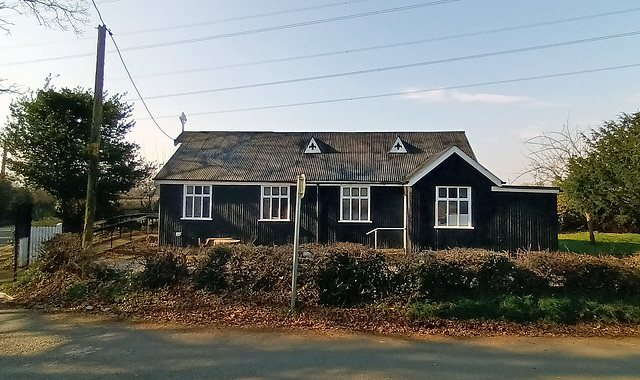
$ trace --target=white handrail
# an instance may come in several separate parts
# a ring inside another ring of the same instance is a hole
[[[369,234],[374,233],[374,248],[376,251],[378,246],[377,243],[378,231],[383,230],[400,230],[404,231],[406,229],[403,227],[378,227],[366,233],[366,235],[371,235]],[[404,248],[406,251],[406,246]]]

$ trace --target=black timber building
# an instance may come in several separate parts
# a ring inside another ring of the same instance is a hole
[[[300,173],[307,177],[307,189],[301,204],[301,241],[321,243],[354,242],[385,247],[416,249],[444,249],[454,247],[472,247],[511,251],[520,249],[557,250],[557,188],[506,185],[477,161],[464,132],[183,132],[175,142],[181,145],[155,178],[160,187],[160,213],[159,240],[162,245],[186,246],[199,244],[209,238],[228,237],[255,244],[287,244],[293,241],[296,178]]]

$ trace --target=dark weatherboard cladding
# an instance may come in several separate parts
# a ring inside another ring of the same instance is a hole
[[[183,185],[168,185],[161,185],[160,196],[160,244],[181,246],[196,245],[211,237],[236,237],[247,243],[260,244],[292,244],[293,221],[260,221],[260,185],[244,186],[213,186],[213,211],[211,220],[182,220],[182,203],[174,200],[183,198]],[[402,214],[392,212],[403,207],[402,187],[379,187],[371,189],[371,200],[381,206],[372,208],[372,223],[339,223],[340,186],[318,186],[310,185],[307,189],[301,208],[301,243],[317,243],[356,242],[364,244],[373,244],[373,236],[365,235],[368,231],[380,227],[402,227]],[[379,234],[379,243],[381,247],[403,247],[402,231],[386,231]],[[295,202],[291,202],[291,216],[295,211]],[[292,193],[296,187],[291,186]]]
[[[196,245],[214,237],[231,237],[252,244],[288,244],[292,243],[295,209],[295,177],[305,173],[307,180],[306,194],[301,204],[301,241],[307,243],[354,242],[385,247],[413,249],[444,249],[454,247],[480,247],[494,250],[557,249],[556,188],[513,186],[504,185],[498,178],[478,163],[463,132],[396,132],[373,133],[307,132],[303,133],[249,132],[184,132],[177,140],[181,145],[155,178],[160,185],[160,243],[179,246]]]

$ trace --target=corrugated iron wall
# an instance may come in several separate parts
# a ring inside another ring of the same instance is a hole
[[[497,205],[489,222],[489,231],[491,235],[491,244],[490,249],[497,250],[515,251],[520,249],[529,250],[545,250],[556,251],[558,247],[558,236],[557,203],[556,194],[501,193],[493,193]]]
[[[182,237],[176,236],[176,232],[182,233],[182,226],[179,219],[182,212],[182,185],[160,185],[160,192],[159,227],[159,245],[166,245],[182,246]]]
[[[511,193],[491,191],[492,183],[474,169],[457,157],[452,156],[410,189],[408,217],[410,243],[413,249],[444,249],[456,247],[473,247],[484,248],[496,251],[516,251],[520,249],[545,250],[557,250],[557,235],[558,231],[556,193]],[[448,186],[472,186],[472,221],[473,229],[435,229],[435,186]]]
[[[160,244],[181,246],[195,245],[211,237],[230,237],[239,239],[246,243],[261,244],[292,244],[295,209],[295,186],[291,186],[290,215],[292,221],[260,221],[260,186],[213,186],[212,197],[213,201],[212,220],[182,220],[183,185],[161,185],[160,232]],[[373,234],[365,235],[376,227],[403,227],[403,187],[371,187],[371,213],[372,223],[339,223],[340,199],[340,186],[321,186],[309,185],[301,205],[301,229],[300,234],[302,243],[322,243],[353,242],[373,245]],[[384,231],[379,233],[378,247],[402,248],[403,243],[402,231]]]

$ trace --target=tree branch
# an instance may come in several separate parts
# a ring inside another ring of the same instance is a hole
[[[11,10],[19,14],[29,14],[35,17],[39,24],[48,27],[57,27],[63,30],[68,30],[70,28],[78,35],[82,33],[80,26],[88,22],[88,9],[86,5],[86,0],[15,0],[8,2],[0,2],[0,9],[4,9]],[[0,19],[0,28],[8,33],[12,24],[4,19]]]

